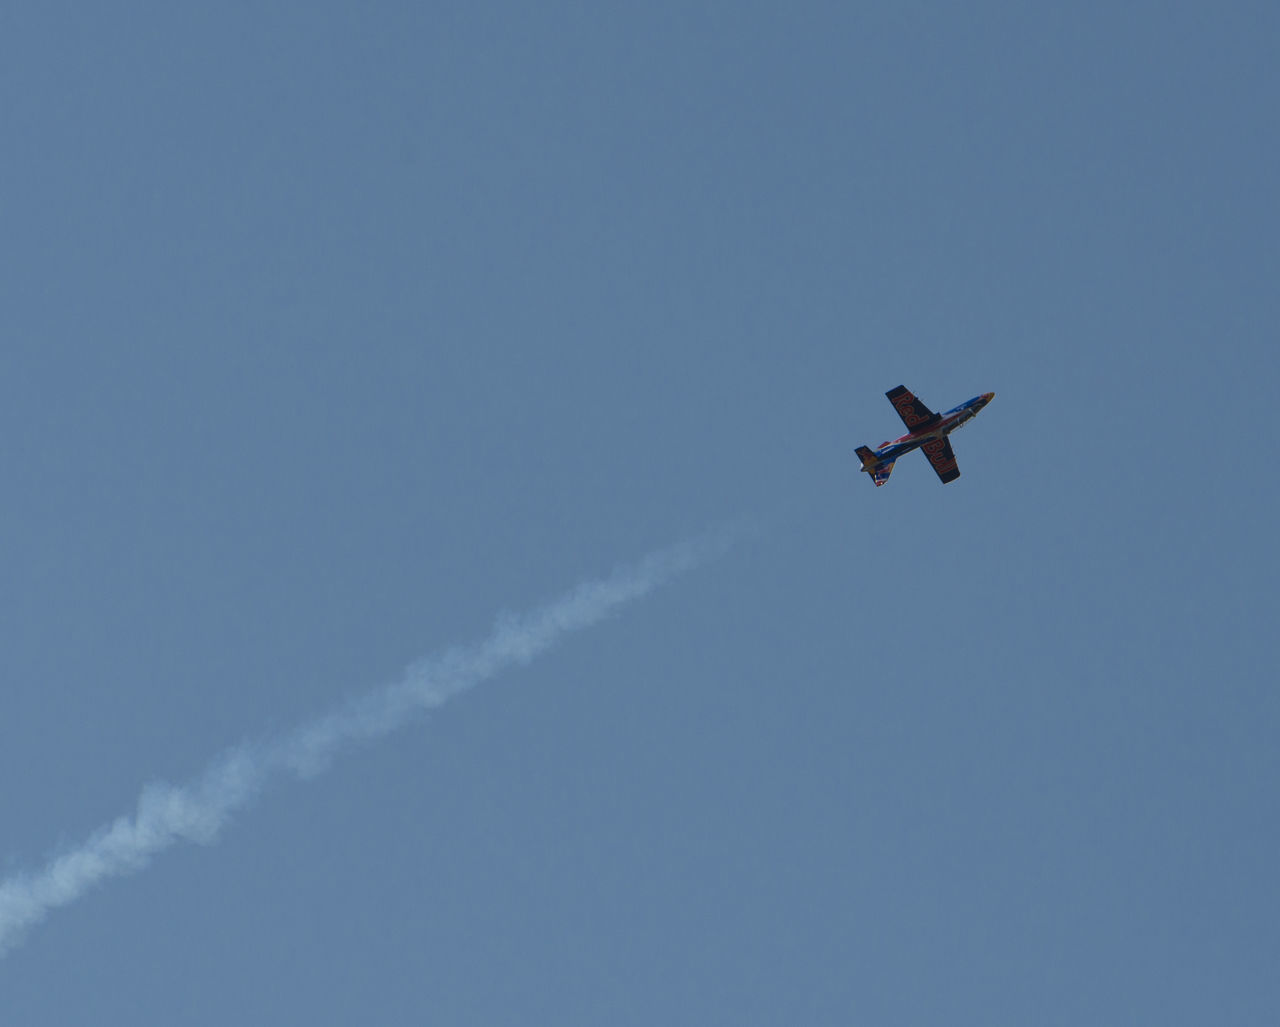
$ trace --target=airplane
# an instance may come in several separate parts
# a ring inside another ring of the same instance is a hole
[[[869,473],[877,487],[886,484],[898,457],[921,448],[943,485],[953,481],[960,476],[948,435],[969,421],[992,400],[994,392],[986,393],[969,400],[943,414],[933,412],[903,386],[899,386],[885,393],[908,429],[908,433],[895,440],[884,442],[876,450],[863,445],[854,450],[862,461],[861,471]]]

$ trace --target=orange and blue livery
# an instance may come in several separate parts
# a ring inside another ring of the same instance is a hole
[[[901,384],[885,393],[908,429],[908,433],[895,440],[885,442],[875,449],[865,446],[857,447],[856,452],[862,462],[861,471],[869,473],[878,488],[886,483],[898,458],[916,449],[921,449],[943,484],[956,480],[960,474],[948,436],[970,420],[990,402],[995,393],[989,392],[973,398],[943,414],[933,412]]]

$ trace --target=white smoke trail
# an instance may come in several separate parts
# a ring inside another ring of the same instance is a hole
[[[140,871],[157,855],[182,840],[206,844],[214,842],[233,813],[247,805],[271,778],[283,774],[305,779],[319,772],[345,747],[377,739],[398,728],[419,711],[431,709],[512,666],[524,664],[548,650],[565,635],[590,626],[672,578],[723,553],[741,537],[744,528],[736,527],[652,553],[634,566],[618,569],[610,577],[581,584],[556,600],[524,616],[502,616],[488,638],[476,645],[454,649],[410,667],[400,681],[365,695],[272,741],[236,747],[217,757],[201,776],[185,785],[149,784],[141,790],[135,815],[120,817],[75,848],[53,858],[38,872],[18,874],[0,882],[0,957],[22,942],[27,930],[44,920],[53,910],[71,903],[106,879]]]

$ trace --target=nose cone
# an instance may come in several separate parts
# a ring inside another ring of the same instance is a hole
[[[995,392],[989,392],[982,395],[984,406],[994,398]]]

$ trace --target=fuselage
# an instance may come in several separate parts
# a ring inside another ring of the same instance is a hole
[[[894,440],[885,442],[875,449],[875,455],[881,463],[893,461],[933,440],[944,437],[968,422],[992,400],[994,393],[990,392],[973,398],[941,415],[940,419],[924,429],[904,435]]]

